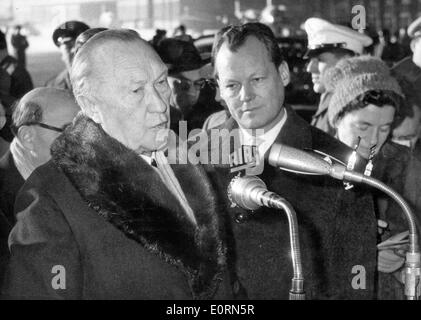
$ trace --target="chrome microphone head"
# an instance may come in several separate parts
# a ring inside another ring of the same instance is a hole
[[[316,156],[304,151],[295,148],[280,144],[275,143],[271,148],[269,154],[268,161],[270,165],[277,167],[284,170],[291,171],[299,173],[307,174],[320,175],[329,175],[331,169],[331,165],[326,161]]]
[[[244,177],[237,176],[232,179],[228,187],[228,196],[232,203],[242,208],[249,210],[255,210],[261,207],[260,202],[256,196],[259,191],[267,191],[267,187],[263,181],[259,178],[255,176],[242,176]]]

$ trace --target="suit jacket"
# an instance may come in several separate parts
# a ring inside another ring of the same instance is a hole
[[[320,98],[320,102],[318,108],[316,112],[313,116],[312,118],[311,125],[312,125],[321,130],[333,136],[335,132],[334,128],[330,125],[328,118],[328,111],[329,103],[332,95],[333,94],[328,92],[323,94],[322,94]]]
[[[4,214],[6,216],[9,223],[10,227],[14,225],[15,221],[14,208],[15,201],[19,190],[23,185],[25,181],[17,169],[14,162],[13,157],[10,150],[0,159],[0,209]]]
[[[346,192],[342,182],[328,177],[302,175],[285,171],[272,167],[265,161],[263,173],[259,176],[266,184],[269,190],[275,192],[290,202],[297,214],[307,299],[370,299],[374,297],[376,261],[376,242],[377,226],[371,195],[356,187]],[[264,208],[251,212],[238,208],[233,208],[230,213],[231,228],[229,238],[229,263],[236,271],[250,299],[288,299],[292,276],[288,222],[284,213],[278,210]],[[350,154],[349,148],[323,132],[309,125],[288,107],[288,117],[276,141],[300,149],[316,149],[341,159]],[[217,168],[214,178],[221,186],[220,190],[225,194],[230,180],[236,173],[230,173],[227,166],[222,165]],[[238,126],[232,118],[218,129],[228,129],[231,133]],[[363,272],[363,287],[354,287],[359,267]],[[216,152],[212,147],[210,152]]]
[[[16,59],[10,56],[6,56],[0,63],[1,67],[6,70],[13,64],[13,71],[11,74],[11,85],[9,95],[15,98],[20,98],[28,92],[34,88],[31,76],[24,66],[20,65]]]
[[[106,134],[99,125],[82,116],[78,116],[73,124],[52,145],[52,160],[34,171],[27,181],[17,200],[17,224],[12,230],[9,242],[11,258],[7,272],[3,294],[8,298],[87,299],[190,299],[231,298],[231,284],[226,273],[223,228],[219,216],[223,209],[202,167],[185,164],[172,167],[195,214],[198,225],[194,226],[188,219],[180,204],[161,180],[158,173],[137,154]],[[65,286],[63,280],[56,277],[65,269]]]
[[[14,205],[17,194],[24,183],[24,180],[18,171],[14,163],[12,155],[9,149],[0,160],[0,287],[2,284],[5,270],[9,258],[8,237],[13,225],[15,224]]]
[[[417,222],[421,223],[421,161],[412,154],[409,148],[388,141],[384,144],[379,153],[374,159],[372,176],[381,181],[399,193],[409,204],[413,210],[416,217]],[[382,192],[375,192],[375,196],[378,203],[379,218],[389,222],[388,230],[384,235],[385,239],[396,233],[408,230],[408,226],[401,209],[396,202]]]
[[[2,286],[3,282],[4,275],[5,269],[7,265],[9,257],[9,252],[7,244],[7,241],[10,230],[10,226],[8,221],[4,214],[3,214],[0,209],[0,287]]]

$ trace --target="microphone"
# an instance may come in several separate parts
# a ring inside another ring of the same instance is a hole
[[[265,183],[259,178],[255,176],[237,176],[232,179],[228,187],[228,197],[233,204],[248,210],[255,210],[262,206],[284,210],[287,215],[289,225],[289,229],[291,252],[294,275],[292,279],[292,284],[289,296],[290,300],[305,300],[304,283],[304,279],[302,270],[301,253],[299,242],[298,225],[296,214],[293,208],[285,199],[273,192],[268,191]]]
[[[269,164],[273,166],[278,167],[284,170],[299,173],[305,174],[320,175],[328,175],[331,170],[331,164],[321,158],[304,151],[291,147],[282,144],[274,143],[271,148],[269,153],[268,160]]]
[[[339,180],[343,180],[366,184],[377,189],[382,191],[391,197],[401,208],[405,216],[409,226],[409,237],[410,243],[408,252],[406,253],[405,276],[405,294],[409,300],[418,300],[421,295],[421,257],[418,242],[418,237],[415,218],[411,208],[403,198],[395,191],[380,181],[369,176],[347,169],[344,165],[336,163],[331,164],[324,160],[304,151],[287,146],[275,143],[271,148],[268,159],[269,164],[284,170],[304,174],[327,175]]]
[[[281,144],[274,143],[271,148],[268,157],[268,161],[270,165],[277,167],[283,170],[301,174],[314,175],[328,175],[339,180],[345,180],[360,183],[367,183],[367,179],[369,177],[355,171],[347,170],[346,166],[335,162],[333,164],[317,156],[305,151]]]
[[[247,176],[241,177],[237,176],[232,179],[228,189],[228,196],[232,203],[244,209],[251,210],[255,210],[262,206],[273,208],[283,209],[279,201],[285,201],[282,197],[272,192],[268,191],[266,184],[262,180],[255,176]]]

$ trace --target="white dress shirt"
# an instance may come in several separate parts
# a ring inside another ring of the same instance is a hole
[[[262,158],[269,149],[275,141],[287,119],[287,114],[286,110],[278,116],[280,117],[276,125],[266,132],[263,132],[263,129],[245,129],[240,127],[240,138],[242,145],[256,145],[258,149],[258,153]]]

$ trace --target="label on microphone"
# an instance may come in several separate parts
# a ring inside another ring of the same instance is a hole
[[[241,147],[235,150],[230,156],[230,168],[231,168],[230,172],[232,173],[240,171],[245,170],[247,175],[257,175],[263,173],[263,161],[260,161],[260,159],[257,147],[254,145],[241,145]]]

